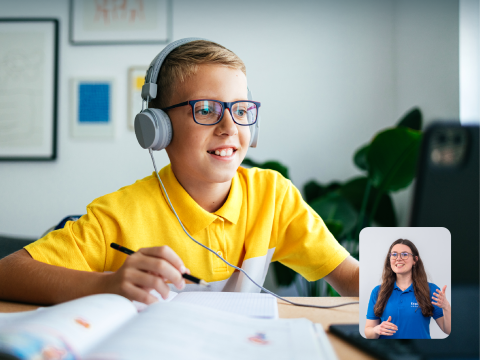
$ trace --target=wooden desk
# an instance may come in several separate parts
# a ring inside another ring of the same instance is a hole
[[[359,322],[359,304],[348,305],[336,308],[326,309],[311,308],[295,306],[282,301],[278,299],[279,318],[306,318],[313,322],[322,324],[323,327],[337,355],[338,359],[343,360],[351,359],[366,360],[374,360],[375,358],[356,348],[333,334],[329,333],[328,328],[331,324],[353,324]],[[329,297],[317,298],[313,297],[309,298],[303,297],[287,297],[287,299],[296,302],[317,305],[332,305],[359,300],[359,297]]]
[[[278,305],[280,318],[307,318],[313,322],[322,324],[323,327],[337,355],[340,360],[354,359],[363,360],[374,360],[375,358],[361,351],[327,331],[330,324],[353,323],[358,323],[359,319],[359,305],[357,304],[329,309],[319,309],[303,307],[298,307],[279,300]],[[349,297],[335,298],[326,297],[320,298],[291,297],[286,299],[296,302],[300,302],[317,305],[331,305],[353,301],[358,301],[358,298]],[[0,313],[28,311],[38,308],[39,306],[0,301]]]

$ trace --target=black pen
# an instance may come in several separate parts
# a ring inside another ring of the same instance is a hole
[[[182,274],[183,278],[199,285],[205,286],[206,287],[210,287],[210,284],[205,281],[188,274]],[[112,248],[128,255],[131,255],[135,253],[134,251],[115,243],[111,243],[110,246]]]

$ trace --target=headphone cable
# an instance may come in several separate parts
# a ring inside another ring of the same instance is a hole
[[[350,302],[334,305],[324,305],[326,306],[297,303],[286,299],[274,293],[255,282],[245,271],[245,270],[234,265],[230,263],[224,259],[213,250],[206,246],[202,244],[191,236],[185,228],[179,217],[176,212],[170,200],[166,190],[158,172],[153,154],[152,148],[148,148],[152,160],[155,172],[169,205],[183,230],[189,238],[199,245],[212,253],[229,266],[241,272],[252,282],[258,287],[262,290],[272,295],[281,300],[296,306],[310,307],[319,308],[333,308],[353,304],[358,304],[358,301],[354,302]]]

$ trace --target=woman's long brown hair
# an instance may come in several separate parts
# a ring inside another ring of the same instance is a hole
[[[392,293],[395,281],[396,281],[396,274],[392,269],[390,263],[390,256],[393,246],[400,244],[404,244],[410,248],[414,258],[419,257],[412,268],[412,276],[414,293],[418,303],[424,317],[432,317],[434,308],[430,301],[430,291],[425,270],[417,248],[411,241],[404,239],[398,239],[391,244],[384,263],[381,288],[374,308],[374,312],[377,317],[381,317],[384,311],[386,304]]]

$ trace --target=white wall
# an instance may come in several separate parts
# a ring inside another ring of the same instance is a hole
[[[407,109],[415,105],[419,106],[423,113],[426,126],[433,120],[459,120],[459,23],[458,19],[459,9],[459,4],[457,0],[398,0],[393,2],[394,10],[394,32],[393,30],[395,85],[395,118],[399,118]],[[408,226],[409,215],[413,186],[393,194],[400,226]]]
[[[300,187],[312,177],[324,183],[336,179],[343,180],[358,174],[351,160],[355,150],[370,139],[376,131],[391,125],[411,106],[420,106],[427,120],[438,117],[458,119],[458,1],[446,0],[352,0],[242,1],[211,0],[207,1],[175,0],[174,4],[173,39],[191,36],[204,37],[219,42],[236,52],[246,62],[249,84],[255,99],[262,102],[262,124],[259,148],[251,150],[248,155],[256,160],[279,159],[289,167],[292,180]],[[0,17],[54,17],[60,19],[59,135],[58,160],[50,163],[0,163],[0,234],[36,237],[67,214],[82,214],[91,200],[151,174],[152,168],[148,154],[137,145],[134,134],[127,129],[127,68],[134,65],[146,65],[163,47],[154,45],[100,46],[73,46],[68,43],[68,2],[59,0],[0,0]],[[97,75],[117,78],[116,99],[116,138],[109,142],[91,142],[74,140],[69,137],[68,81],[71,77]],[[395,196],[402,224],[406,219],[408,192]],[[164,153],[156,153],[159,165],[165,165],[169,161]]]
[[[427,120],[449,118],[458,120],[459,114],[458,96],[459,92],[459,24],[458,20],[459,6],[458,1],[444,0],[403,0],[394,2],[395,22],[394,42],[395,46],[396,96],[396,116],[400,116],[406,109],[414,104],[419,104]]]
[[[480,0],[460,0],[459,15],[459,33],[460,49],[459,53],[460,69],[460,119],[463,124],[480,122]]]

